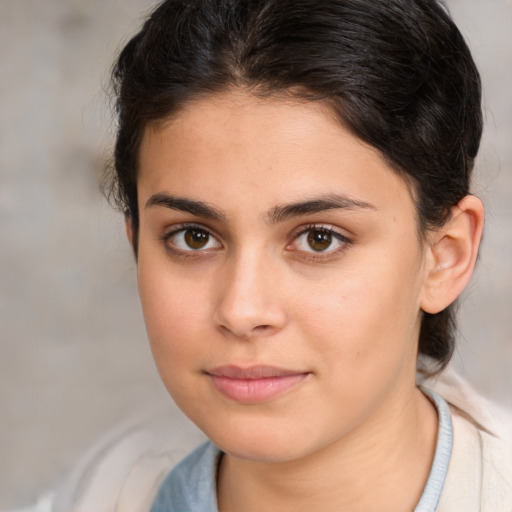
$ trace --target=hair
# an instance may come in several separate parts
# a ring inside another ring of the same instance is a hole
[[[139,218],[137,202],[137,177],[139,148],[147,123],[171,118],[193,100],[232,89],[243,88],[258,96],[280,95],[327,103],[343,125],[359,138],[377,149],[389,165],[407,181],[411,188],[417,212],[419,237],[425,240],[429,230],[441,227],[450,216],[451,209],[470,191],[470,179],[482,132],[481,92],[480,77],[467,45],[442,2],[434,0],[165,0],[149,15],[142,28],[125,46],[113,68],[112,77],[118,123],[113,169],[107,193],[131,220],[135,236],[134,247],[136,253]],[[455,326],[454,304],[437,314],[423,313],[419,339],[419,353],[435,359],[438,372],[447,364],[454,350]]]

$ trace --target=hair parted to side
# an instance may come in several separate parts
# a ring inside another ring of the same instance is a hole
[[[195,99],[231,89],[244,88],[259,96],[282,95],[327,103],[343,125],[364,141],[377,149],[391,166],[411,184],[416,204],[420,236],[443,225],[449,217],[451,209],[470,191],[470,179],[482,132],[481,94],[480,77],[466,43],[442,3],[437,0],[166,0],[159,5],[121,52],[113,70],[112,81],[117,102],[118,128],[113,170],[109,185],[109,195],[130,218],[133,226],[135,251],[139,221],[136,186],[139,148],[145,128],[151,122],[170,118]],[[454,350],[455,316],[452,306],[437,314],[423,314],[418,351],[435,359],[440,370],[447,364]]]

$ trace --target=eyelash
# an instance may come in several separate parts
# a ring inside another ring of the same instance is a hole
[[[293,234],[291,242],[285,247],[289,252],[296,251],[301,253],[302,257],[313,261],[317,261],[330,259],[342,253],[353,241],[346,236],[341,234],[330,225],[316,224],[310,224],[300,228],[297,232]],[[197,257],[203,257],[217,249],[193,249],[187,250],[181,249],[174,244],[169,242],[173,237],[182,232],[184,233],[190,230],[195,230],[205,233],[216,241],[222,247],[219,237],[208,228],[199,224],[190,223],[174,226],[173,230],[167,233],[161,238],[167,249],[175,256],[185,259]],[[287,249],[298,242],[299,238],[311,232],[317,232],[326,234],[332,237],[332,240],[339,242],[340,246],[334,249],[328,248],[324,251],[315,252],[313,248],[311,251],[292,249]]]
[[[184,233],[189,230],[197,230],[206,233],[210,237],[217,241],[221,245],[218,241],[219,237],[208,228],[199,224],[188,223],[186,224],[176,225],[173,230],[165,234],[162,238],[162,240],[167,250],[171,252],[173,256],[185,259],[204,256],[212,251],[211,249],[195,249],[185,250],[181,249],[171,242],[171,238],[182,232]]]
[[[312,261],[328,260],[337,256],[345,251],[349,245],[353,244],[353,240],[342,234],[329,225],[319,224],[310,224],[299,229],[299,231],[293,235],[293,239],[289,246],[295,243],[304,235],[311,232],[317,232],[327,234],[340,243],[340,246],[334,249],[328,249],[324,251],[299,251],[306,256],[302,256]]]

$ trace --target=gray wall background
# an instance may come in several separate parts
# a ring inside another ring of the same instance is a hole
[[[137,29],[142,15],[155,3],[149,0],[0,0],[0,510],[32,502],[40,492],[54,484],[96,437],[124,417],[166,396],[152,364],[136,294],[134,265],[123,232],[122,219],[107,206],[98,191],[97,181],[112,144],[111,115],[103,89],[108,80],[108,70],[118,45]],[[454,16],[469,41],[484,78],[486,129],[474,190],[485,200],[488,214],[485,241],[478,270],[463,302],[461,337],[455,363],[480,391],[505,405],[512,406],[512,93],[512,2],[508,0],[448,0]]]

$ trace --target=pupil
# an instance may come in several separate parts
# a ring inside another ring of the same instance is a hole
[[[308,235],[308,243],[313,250],[318,252],[323,251],[329,248],[332,242],[332,236],[329,232],[315,231],[310,231]]]
[[[188,246],[193,249],[200,249],[204,247],[208,242],[209,238],[209,234],[201,230],[195,229],[188,229],[185,233],[185,240]]]

